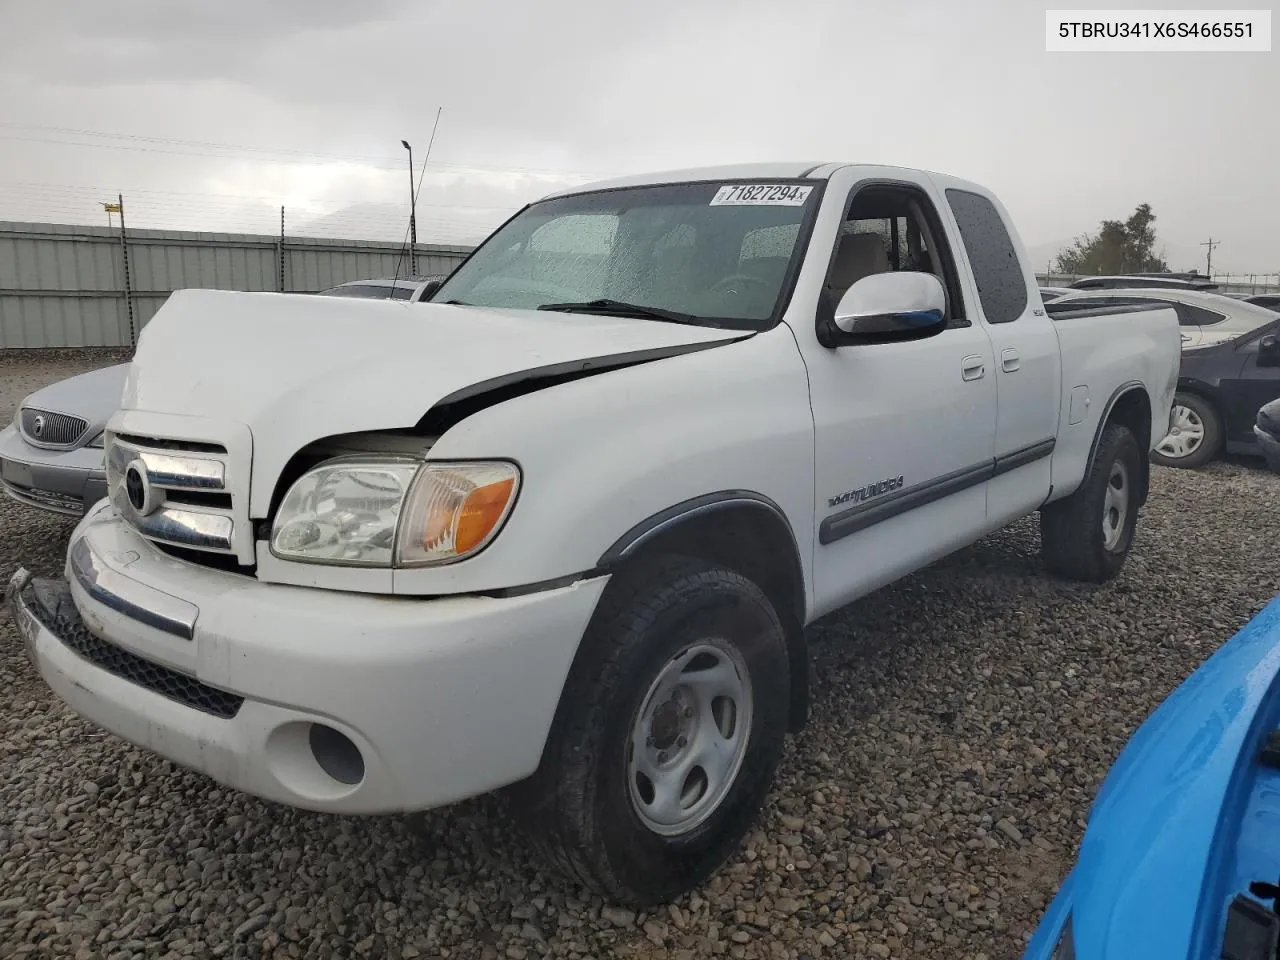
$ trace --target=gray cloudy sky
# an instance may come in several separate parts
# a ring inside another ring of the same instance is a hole
[[[1280,125],[1273,114],[1280,85],[1280,53],[1047,54],[1043,4],[978,0],[915,0],[896,5],[855,0],[658,0],[627,4],[598,0],[111,0],[0,0],[0,218],[106,223],[100,202],[123,190],[130,226],[272,232],[284,203],[292,226],[322,235],[400,239],[407,219],[408,172],[399,139],[410,139],[420,163],[438,106],[444,111],[419,203],[419,238],[459,241],[480,236],[520,204],[565,183],[647,169],[758,159],[836,159],[924,166],[977,180],[997,190],[1010,208],[1040,270],[1060,243],[1149,201],[1173,269],[1204,267],[1204,239],[1219,238],[1214,271],[1280,273]],[[1199,0],[1198,8],[1240,6]]]

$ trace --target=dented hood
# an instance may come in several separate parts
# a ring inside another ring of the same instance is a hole
[[[743,337],[744,332],[639,319],[301,295],[200,290],[177,290],[143,329],[125,386],[122,408],[237,422],[248,426],[254,438],[253,480],[272,482],[294,452],[318,438],[358,431],[413,427],[439,400],[489,384],[664,355]]]

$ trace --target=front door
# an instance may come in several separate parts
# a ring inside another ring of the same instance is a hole
[[[854,173],[833,177],[827,191],[847,195],[843,222],[811,242],[836,245],[824,294],[833,305],[851,284],[869,274],[897,270],[918,270],[937,274],[948,291],[949,328],[932,338],[906,343],[823,347],[811,331],[796,331],[809,374],[815,426],[816,540],[814,547],[814,611],[828,612],[978,538],[986,527],[986,485],[992,459],[996,412],[996,363],[985,327],[969,316],[930,184],[903,178],[902,170],[891,170],[881,179],[854,181]]]
[[[1220,385],[1221,407],[1223,413],[1226,442],[1234,444],[1251,444],[1255,442],[1253,428],[1258,410],[1264,405],[1280,397],[1280,365],[1272,365],[1265,360],[1260,364],[1259,341],[1266,335],[1276,336],[1280,331],[1280,323],[1271,323],[1262,328],[1236,349],[1243,361],[1237,378],[1229,379],[1224,377]]]

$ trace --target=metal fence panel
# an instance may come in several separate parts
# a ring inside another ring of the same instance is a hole
[[[253,291],[279,290],[280,237],[149,230],[128,230],[129,297],[127,303],[120,230],[104,227],[0,222],[0,348],[129,346],[129,302],[133,306],[134,328],[139,331],[174,290],[192,287]],[[314,292],[350,280],[409,274],[410,256],[398,243],[287,237],[283,243],[284,287],[287,292]],[[449,273],[471,250],[465,246],[417,245],[418,273]]]

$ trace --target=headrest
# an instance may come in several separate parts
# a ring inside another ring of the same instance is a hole
[[[882,238],[878,233],[851,233],[843,237],[837,250],[828,285],[842,294],[859,279],[877,273],[889,272],[890,266]]]

